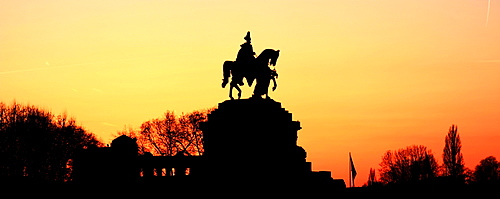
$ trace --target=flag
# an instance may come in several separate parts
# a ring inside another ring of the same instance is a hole
[[[357,174],[356,170],[354,166],[352,158],[350,152],[349,155],[350,161],[350,165],[352,180],[354,181],[355,178]]]

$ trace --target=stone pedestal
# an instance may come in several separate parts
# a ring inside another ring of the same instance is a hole
[[[220,103],[217,109],[208,115],[208,121],[201,125],[204,137],[204,147],[205,151],[203,156],[206,158],[207,173],[212,177],[220,177],[244,179],[253,178],[261,178],[267,180],[289,178],[297,178],[305,176],[310,170],[310,163],[306,163],[306,151],[301,147],[297,146],[297,131],[301,129],[299,121],[292,121],[292,114],[281,107],[281,103],[268,99],[244,99],[240,100],[230,100]]]

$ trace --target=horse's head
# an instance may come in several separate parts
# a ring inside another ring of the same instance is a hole
[[[270,65],[275,66],[278,58],[279,56],[280,50],[272,50],[270,58]]]
[[[255,59],[257,59],[259,63],[263,63],[269,64],[273,66],[275,66],[279,55],[280,50],[266,49]]]

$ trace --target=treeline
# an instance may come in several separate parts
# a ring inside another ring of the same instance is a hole
[[[429,184],[449,186],[456,185],[496,185],[500,184],[500,164],[494,156],[489,156],[479,162],[479,164],[472,170],[465,167],[463,156],[461,152],[461,142],[457,126],[452,124],[445,138],[445,144],[442,156],[443,163],[439,166],[432,151],[421,145],[414,145],[396,150],[389,150],[382,156],[382,160],[379,166],[379,179],[377,179],[375,169],[371,168],[369,174],[368,181],[362,186],[367,187],[378,187],[390,185],[417,184],[422,185],[426,183]]]
[[[72,157],[79,150],[92,146],[102,146],[102,144],[92,133],[88,132],[82,127],[77,125],[75,119],[69,118],[64,114],[55,116],[50,112],[33,106],[14,103],[10,106],[0,102],[0,180],[5,181],[13,181],[18,180],[64,182],[71,181]]]
[[[76,124],[75,118],[68,118],[66,114],[55,115],[50,112],[33,106],[14,103],[10,105],[0,102],[0,181],[18,179],[29,179],[39,181],[68,182],[72,180],[72,159],[78,151],[90,147],[101,147],[104,145],[95,136]],[[422,182],[435,182],[445,179],[456,184],[500,184],[500,164],[494,156],[485,157],[473,170],[465,167],[461,149],[461,142],[457,126],[452,125],[445,138],[445,143],[442,156],[443,164],[439,165],[432,151],[421,145],[410,146],[400,149],[387,151],[381,158],[378,179],[374,168],[370,169],[368,181],[364,186],[369,187],[380,187],[389,185]],[[161,117],[146,121],[137,129],[131,128],[118,132],[117,136],[126,135],[136,139],[141,154],[148,153],[158,156],[173,156],[181,153],[185,155],[202,155],[204,151],[200,123],[206,121],[208,114],[215,109],[211,108],[177,115],[170,111],[165,112]]]
[[[129,128],[119,132],[117,136],[126,135],[136,139],[140,154],[150,153],[156,156],[173,156],[181,153],[184,155],[202,155],[204,151],[202,139],[202,132],[200,128],[200,123],[207,120],[207,115],[216,108],[209,108],[211,109],[195,110],[195,111],[178,115],[171,111],[166,111],[161,117],[152,119],[148,121],[143,122],[139,129]]]
[[[91,147],[104,147],[103,143],[98,140],[95,135],[89,132],[82,127],[77,125],[74,118],[70,118],[65,114],[55,115],[50,112],[31,105],[24,105],[13,102],[10,106],[0,101],[0,182],[11,182],[21,180],[21,182],[31,181],[40,182],[67,182],[72,181],[72,161],[79,150]],[[138,130],[131,128],[118,132],[118,136],[125,135],[136,139],[140,154],[149,153],[158,156],[173,156],[179,153],[186,155],[203,155],[202,133],[200,129],[200,123],[207,120],[207,115],[215,108],[199,110],[177,116],[169,110],[161,117],[145,121]]]

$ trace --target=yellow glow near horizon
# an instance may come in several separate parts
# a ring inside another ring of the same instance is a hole
[[[168,109],[178,113],[213,107],[227,99],[228,90],[220,88],[223,60],[234,60],[246,31],[252,31],[252,43],[257,54],[266,48],[281,49],[281,54],[276,67],[279,74],[278,89],[270,95],[293,114],[293,118],[300,121],[303,129],[299,131],[299,142],[306,150],[315,170],[331,170],[333,178],[348,178],[348,152],[352,152],[358,174],[356,186],[366,182],[369,168],[377,168],[384,152],[415,144],[422,144],[433,150],[436,158],[440,161],[446,132],[453,123],[459,126],[466,166],[472,168],[488,155],[500,156],[497,144],[500,139],[500,48],[498,48],[500,28],[500,2],[492,0],[489,9],[487,0],[396,1],[392,0],[280,1],[146,1],[128,0],[116,2],[51,0],[53,1],[5,1],[0,5],[0,101],[28,103],[48,109],[56,114],[66,111],[86,128],[108,142],[116,132],[127,126],[138,128],[142,122],[158,117]],[[252,89],[244,86],[243,97],[250,97]]]

